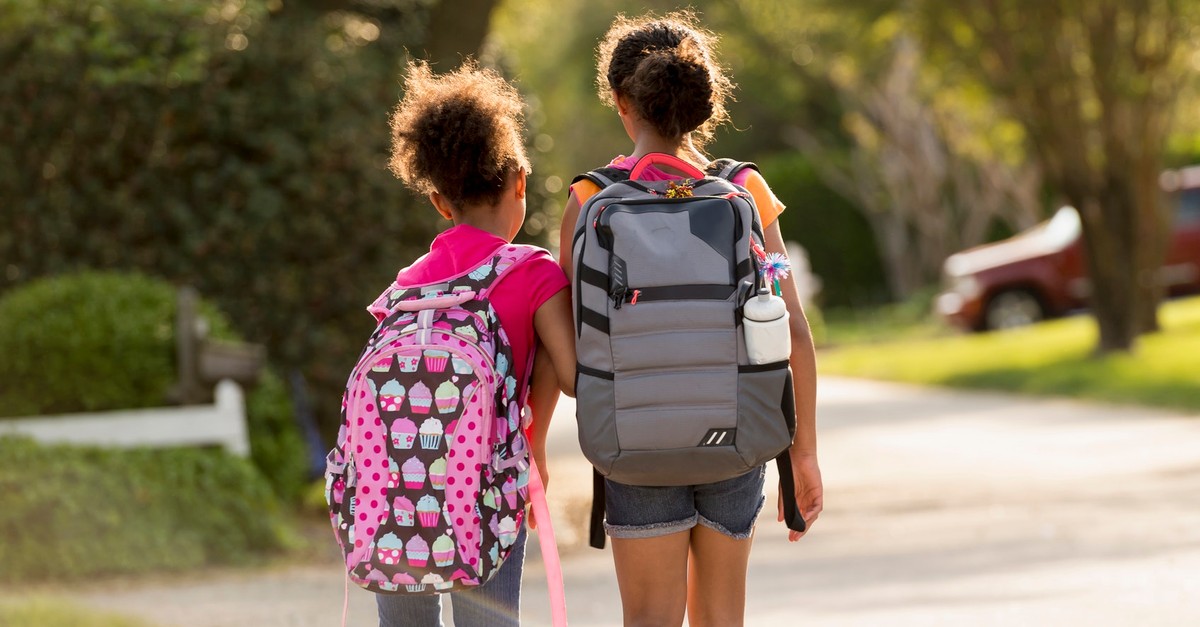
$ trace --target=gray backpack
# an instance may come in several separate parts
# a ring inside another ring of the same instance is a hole
[[[793,395],[788,361],[757,365],[749,362],[742,332],[742,306],[756,291],[759,261],[751,246],[763,247],[763,229],[751,194],[728,180],[750,164],[719,159],[704,173],[669,155],[650,154],[629,171],[607,168],[580,175],[602,188],[582,205],[573,236],[573,298],[578,360],[576,380],[578,432],[582,451],[598,472],[594,486],[602,489],[600,474],[620,483],[649,486],[689,485],[716,482],[744,474],[773,457],[786,464],[795,426]],[[640,181],[636,177],[650,163],[666,163],[695,177],[676,181]],[[594,523],[592,541],[602,547],[603,537]],[[603,500],[598,493],[593,508],[593,523]],[[784,476],[791,483],[790,463]]]

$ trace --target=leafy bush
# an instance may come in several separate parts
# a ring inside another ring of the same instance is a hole
[[[162,406],[177,377],[174,353],[175,290],[169,283],[134,274],[82,273],[35,281],[0,297],[0,356],[0,416],[15,416],[97,411]],[[201,302],[200,313],[208,320],[211,335],[225,340],[233,337],[226,319],[210,304]]]
[[[105,574],[184,569],[205,565],[245,563],[285,547],[289,540],[270,487],[249,462],[216,450],[189,449],[121,450],[59,446],[41,446],[22,438],[0,437],[0,556],[0,583],[44,579],[66,580],[88,578]]]
[[[247,399],[248,427],[251,446],[251,457],[255,465],[267,476],[279,497],[285,502],[294,504],[300,501],[308,484],[310,470],[307,444],[297,426],[294,409],[287,386],[274,371],[267,371]]]
[[[176,290],[167,282],[133,274],[89,272],[38,280],[5,294],[0,300],[0,382],[0,417],[113,410],[166,405],[168,392],[177,379],[175,356]],[[247,396],[248,427],[253,461],[270,480],[278,495],[290,502],[298,498],[307,478],[306,445],[297,429],[287,388],[270,370]],[[237,340],[225,316],[205,300],[197,308],[207,322],[212,338]]]

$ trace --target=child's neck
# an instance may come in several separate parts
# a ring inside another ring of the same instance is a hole
[[[709,160],[695,148],[689,136],[685,136],[678,138],[665,138],[652,132],[643,132],[638,134],[631,157],[638,158],[651,153],[663,153],[675,156],[699,166],[705,166]]]
[[[458,213],[453,220],[455,226],[466,225],[487,232],[510,242],[509,236],[510,225],[500,217],[502,212],[495,211],[490,207],[469,207],[465,210]]]

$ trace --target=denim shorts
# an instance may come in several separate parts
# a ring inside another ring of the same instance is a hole
[[[605,529],[610,537],[625,539],[648,538],[662,536],[690,529],[698,523],[735,539],[745,539],[750,537],[757,517],[764,503],[765,464],[740,476],[714,483],[686,486],[666,486],[662,487],[632,486],[605,479]]]

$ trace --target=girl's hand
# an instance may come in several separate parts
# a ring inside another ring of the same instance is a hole
[[[791,463],[795,489],[793,497],[806,523],[806,532],[799,532],[789,529],[789,541],[796,542],[810,530],[817,519],[823,508],[823,488],[821,475],[815,454],[809,453],[791,454]],[[783,496],[782,492],[778,501],[778,521],[784,522]]]

